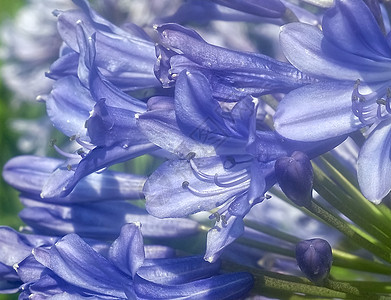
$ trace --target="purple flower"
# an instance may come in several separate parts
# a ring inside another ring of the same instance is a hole
[[[210,261],[215,261],[225,246],[231,243],[242,234],[244,229],[243,218],[255,204],[263,201],[265,192],[276,182],[274,171],[275,160],[280,157],[290,155],[296,150],[300,149],[308,152],[312,157],[334,146],[341,141],[326,141],[322,143],[299,143],[283,139],[273,131],[259,131],[255,129],[256,115],[258,104],[257,99],[249,97],[237,102],[230,112],[223,112],[216,100],[212,97],[212,89],[206,77],[200,72],[181,71],[176,81],[174,101],[166,99],[167,105],[161,106],[149,105],[152,109],[139,116],[138,120],[140,128],[151,141],[163,148],[178,155],[180,159],[170,160],[162,164],[147,180],[144,189],[147,211],[160,218],[173,217],[181,217],[219,207],[221,208],[210,218],[215,218],[216,226],[209,231],[205,258]]]
[[[158,149],[158,147],[149,142],[139,130],[136,124],[136,115],[146,110],[146,106],[144,102],[130,96],[116,87],[105,78],[96,65],[96,45],[95,38],[86,36],[86,28],[82,23],[76,27],[78,44],[80,49],[79,78],[71,75],[59,79],[55,84],[51,93],[45,99],[49,116],[57,128],[78,142],[83,147],[75,154],[69,155],[70,159],[56,170],[43,187],[43,195],[47,197],[64,196],[72,190],[80,179],[87,175],[116,163],[122,162]]]
[[[318,79],[319,82],[299,88],[289,93],[280,104],[275,117],[276,130],[288,138],[305,141],[315,141],[342,135],[370,126],[367,140],[361,150],[358,161],[358,179],[363,195],[375,203],[380,203],[381,199],[391,190],[391,184],[388,180],[391,168],[390,152],[390,98],[390,74],[391,50],[388,39],[383,33],[370,9],[362,0],[336,0],[334,6],[325,13],[322,25],[323,30],[306,24],[294,23],[283,26],[280,37],[284,53],[289,61],[300,70]]]
[[[213,95],[221,101],[237,101],[250,94],[254,96],[276,92],[287,92],[293,89],[312,82],[311,78],[300,72],[289,64],[278,61],[261,54],[235,51],[215,46],[207,43],[194,31],[175,24],[165,24],[156,27],[160,40],[157,47],[158,59],[155,69],[155,73],[164,87],[173,86],[180,72],[184,70],[193,71],[202,71],[209,80],[213,90]]]
[[[77,68],[79,56],[81,50],[77,35],[77,30],[78,24],[82,23],[85,28],[87,36],[96,35],[96,63],[98,68],[108,80],[120,88],[126,90],[132,90],[158,86],[158,82],[153,73],[153,68],[156,58],[154,49],[154,45],[143,30],[135,25],[129,26],[125,29],[121,29],[103,18],[91,9],[87,1],[81,0],[73,1],[81,8],[78,10],[71,10],[63,12],[57,10],[58,20],[58,31],[65,44],[60,54],[60,58],[53,64],[48,75],[50,78],[57,79],[69,75],[77,75]]]
[[[21,297],[33,296],[42,297],[56,296],[61,297],[74,297],[78,298],[91,297],[103,299],[173,299],[187,297],[194,299],[202,299],[206,297],[216,299],[236,299],[246,295],[253,284],[253,277],[247,273],[236,273],[219,275],[220,263],[212,264],[206,262],[200,257],[165,258],[163,255],[158,258],[147,258],[139,226],[135,224],[127,224],[122,227],[120,235],[111,245],[108,251],[103,255],[99,253],[85,241],[76,234],[70,234],[58,240],[55,244],[32,249],[32,254],[18,264],[16,272],[25,283]]]

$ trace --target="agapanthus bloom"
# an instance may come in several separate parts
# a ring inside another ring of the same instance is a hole
[[[206,259],[214,261],[225,246],[231,243],[242,234],[244,229],[242,219],[254,205],[262,201],[266,192],[275,182],[274,165],[277,158],[285,156],[300,148],[308,152],[312,156],[324,151],[340,141],[334,140],[326,141],[317,145],[309,143],[299,143],[283,139],[272,131],[257,131],[255,127],[258,104],[257,99],[249,97],[237,103],[230,113],[224,114],[218,103],[212,96],[212,88],[208,80],[202,73],[181,71],[176,81],[175,98],[171,105],[167,105],[162,109],[152,109],[138,117],[139,126],[148,138],[162,148],[179,155],[180,160],[171,160],[161,165],[149,178],[144,187],[148,212],[159,217],[180,217],[221,206],[216,214],[216,227],[209,232]],[[156,132],[164,133],[157,136]]]
[[[370,148],[382,144],[377,156],[386,154],[388,142],[381,143],[390,120],[389,64],[390,52],[386,8],[391,9],[391,4],[374,1],[337,0],[332,9],[330,0],[258,0],[230,1],[220,0],[135,1],[126,9],[126,2],[111,0],[91,4],[86,0],[74,0],[75,10],[54,10],[59,33],[63,41],[59,56],[46,74],[54,81],[51,92],[40,96],[52,124],[70,139],[65,144],[61,137],[51,144],[61,159],[26,155],[9,159],[2,171],[4,180],[17,190],[23,207],[19,214],[22,223],[19,231],[0,226],[0,293],[20,293],[19,299],[255,299],[267,297],[289,299],[300,297],[330,299],[380,298],[389,295],[391,266],[391,213],[386,203],[375,207],[360,193],[355,176],[358,148],[363,137],[357,130],[372,126],[370,135],[362,150],[359,165]],[[282,27],[281,43],[289,63],[278,51],[278,33],[267,29],[294,21]],[[134,14],[143,15],[139,24],[127,23]],[[304,53],[314,59],[303,62]],[[93,7],[106,8],[99,13]],[[386,186],[383,179],[379,193]]]
[[[390,130],[390,68],[391,50],[388,38],[382,30],[371,10],[363,1],[337,0],[334,7],[330,8],[323,17],[322,29],[301,23],[292,23],[282,27],[280,37],[282,48],[288,60],[300,70],[318,79],[319,82],[298,89],[288,94],[281,103],[275,116],[275,125],[278,132],[289,138],[306,141],[314,141],[349,133],[370,125],[367,140],[361,150],[358,161],[358,178],[363,195],[377,204],[391,189],[389,178],[391,164],[388,153],[391,147],[389,138]]]

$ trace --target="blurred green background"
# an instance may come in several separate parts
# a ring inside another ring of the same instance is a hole
[[[0,164],[1,170],[8,159],[19,154],[17,150],[16,143],[18,135],[10,129],[10,120],[17,118],[28,116],[30,114],[29,109],[29,105],[23,105],[17,108],[15,107],[11,108],[12,94],[5,86],[1,77],[0,79]],[[7,185],[1,177],[0,179],[0,225],[7,225],[16,229],[21,225],[21,221],[17,216],[18,211],[22,208],[19,202],[17,192]],[[16,13],[19,8],[23,5],[25,1],[19,0],[0,0],[0,24],[12,18]],[[4,300],[17,299],[17,295],[0,295],[0,300]]]

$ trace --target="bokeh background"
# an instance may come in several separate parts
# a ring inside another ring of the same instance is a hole
[[[31,103],[13,103],[14,97],[4,84],[4,80],[0,76],[0,168],[2,169],[7,160],[14,156],[21,154],[16,144],[21,134],[12,129],[11,124],[13,120],[21,118],[32,119],[38,117],[42,112],[42,107],[33,102]],[[0,225],[7,225],[17,229],[23,224],[17,216],[19,210],[21,209],[21,205],[19,201],[17,192],[7,185],[1,177],[0,180]],[[9,21],[13,18],[20,7],[25,4],[25,1],[19,0],[0,0],[0,26]],[[4,300],[17,299],[17,295],[0,295],[0,300]],[[4,62],[0,60],[0,67]],[[36,98],[32,94],[32,99]]]

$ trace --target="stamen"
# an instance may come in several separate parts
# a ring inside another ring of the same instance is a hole
[[[185,157],[185,158],[189,163],[190,161],[191,160],[196,156],[196,153],[194,152],[189,152]]]
[[[384,119],[382,108],[383,101],[377,96],[381,95],[382,88],[376,91],[366,95],[365,96],[360,93],[358,89],[361,82],[357,80],[354,87],[351,98],[352,102],[352,110],[353,114],[357,117],[362,124],[367,125],[374,123],[376,118]]]
[[[221,215],[220,217],[221,219],[222,225],[225,226],[227,225],[227,219],[225,215]]]
[[[216,222],[220,222],[220,214],[217,212],[213,213],[210,217],[211,218],[215,218],[216,220]]]
[[[80,137],[78,137],[75,139],[77,143],[88,150],[91,150],[95,148],[96,146],[92,144],[85,142],[80,139]]]
[[[61,155],[68,158],[75,159],[80,159],[80,156],[79,155],[66,152],[59,148],[57,145],[53,144],[53,146],[56,151],[57,152]]]
[[[212,182],[219,186],[220,185],[216,183],[216,178],[215,178],[217,174],[213,175],[210,175],[205,173],[201,171],[192,159],[189,161],[191,167],[194,172],[193,172],[197,178],[203,181],[212,183]],[[225,184],[220,181],[226,181],[225,183],[229,182],[234,182],[235,180],[242,179],[242,177],[247,175],[249,170],[245,169],[240,172],[235,172],[230,174],[222,175],[218,175],[219,179],[217,182],[223,185],[223,184]]]
[[[247,172],[244,172],[242,176],[237,176],[239,177],[235,180],[228,182],[223,182],[219,181],[219,175],[217,174],[215,174],[214,178],[214,182],[217,186],[222,187],[231,187],[234,185],[236,185],[244,182],[249,179],[250,179],[250,177]]]
[[[219,195],[223,193],[230,192],[239,191],[247,189],[249,187],[249,183],[243,186],[242,185],[229,188],[221,188],[210,190],[203,191],[199,191],[190,186],[189,182],[188,181],[184,181],[183,183],[182,181],[182,188],[189,190],[193,195],[200,197],[209,197]]]

